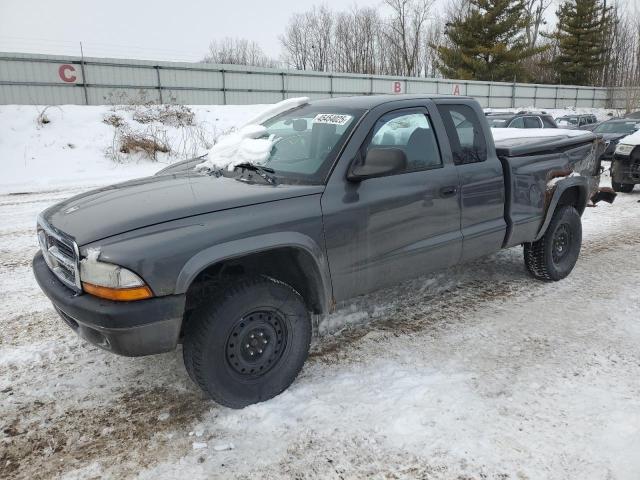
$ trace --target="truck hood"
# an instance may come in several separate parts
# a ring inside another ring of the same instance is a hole
[[[184,171],[174,174],[166,174],[147,177],[113,185],[84,193],[54,205],[43,212],[42,217],[48,224],[74,238],[79,246],[132,230],[160,223],[196,215],[290,198],[321,193],[325,187],[320,185],[279,185],[275,186],[244,182],[231,178],[195,174],[191,171]]]

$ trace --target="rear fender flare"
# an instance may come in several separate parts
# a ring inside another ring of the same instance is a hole
[[[578,201],[574,205],[581,216],[587,206],[589,186],[587,177],[578,176],[566,178],[555,184],[551,200],[548,204],[543,223],[538,232],[534,241],[539,240],[545,233],[563,195],[566,191],[572,188],[577,188],[578,192]]]

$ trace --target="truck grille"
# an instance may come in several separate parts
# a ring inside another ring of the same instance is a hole
[[[81,292],[81,287],[79,273],[79,255],[77,246],[74,241],[60,232],[56,231],[45,222],[42,218],[38,218],[38,224],[37,229],[38,235],[38,239],[43,256],[47,264],[54,274],[67,286],[76,292]]]

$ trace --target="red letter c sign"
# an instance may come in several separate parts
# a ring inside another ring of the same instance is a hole
[[[74,66],[68,64],[64,64],[59,67],[58,74],[62,81],[69,83],[76,82],[77,78],[75,74],[76,70]]]

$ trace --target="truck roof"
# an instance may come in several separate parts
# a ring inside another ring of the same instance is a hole
[[[382,104],[396,101],[424,99],[433,99],[452,98],[452,95],[420,94],[390,94],[386,95],[366,95],[342,97],[336,97],[327,99],[315,100],[309,102],[316,106],[331,106],[333,107],[340,106],[348,108],[370,109]],[[471,97],[461,96],[455,96],[454,99],[466,99],[471,100]]]

